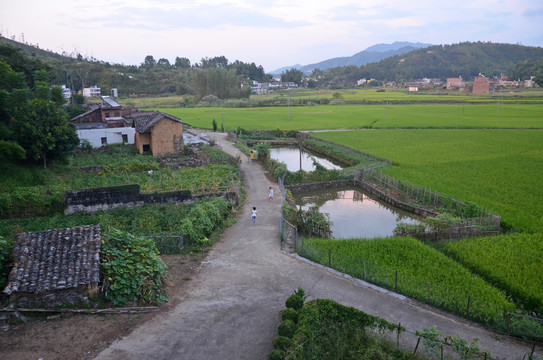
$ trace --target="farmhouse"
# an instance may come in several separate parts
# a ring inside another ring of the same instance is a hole
[[[136,132],[134,142],[137,149],[142,153],[147,151],[152,153],[153,156],[159,156],[170,153],[182,152],[184,147],[183,136],[183,125],[190,125],[183,122],[177,117],[157,111],[146,111],[142,112],[135,112],[124,118],[131,121]]]
[[[100,260],[101,238],[99,225],[90,225],[71,228],[22,233],[18,235],[13,251],[14,265],[8,277],[8,284],[3,292],[11,297],[11,301],[17,303],[19,307],[56,307],[67,303],[75,304],[87,301],[86,297],[97,295],[100,271]]]
[[[457,77],[459,78],[447,78],[447,86],[446,84],[447,89],[459,89],[464,87],[464,83],[462,77]]]
[[[482,75],[480,75],[474,80],[472,93],[475,94],[489,94],[491,89],[491,85],[492,85],[488,78]]]
[[[129,114],[135,110],[129,109],[125,109],[113,99],[108,96],[102,96],[102,103],[92,105],[88,111],[71,119],[70,122],[74,124],[77,129],[78,137],[89,141],[94,148],[110,144],[119,143],[134,144],[134,135],[135,131],[131,125],[122,117]]]

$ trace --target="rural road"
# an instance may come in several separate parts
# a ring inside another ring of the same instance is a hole
[[[435,327],[441,334],[458,336],[470,342],[475,337],[480,338],[481,348],[490,350],[492,354],[503,359],[520,359],[532,350],[532,345],[488,332],[480,326],[402,297],[388,294],[296,258],[280,251],[278,233],[281,199],[277,184],[270,182],[260,164],[250,164],[244,160],[240,166],[248,196],[237,223],[226,230],[221,239],[212,249],[172,310],[159,314],[122,339],[117,340],[95,358],[99,360],[143,359],[220,360],[264,360],[272,349],[272,340],[277,334],[277,326],[280,321],[279,312],[285,308],[285,300],[299,286],[303,287],[311,298],[329,298],[383,318],[393,323],[400,323],[411,333],[427,327]],[[236,155],[240,152],[226,140],[223,134],[209,133],[228,154]],[[408,333],[403,333],[400,341],[402,346],[413,349],[416,344],[416,337]],[[250,208],[257,206],[259,216],[255,225],[250,222]],[[268,186],[274,187],[276,196],[273,203],[268,202]],[[543,347],[536,347],[536,356],[543,356]]]

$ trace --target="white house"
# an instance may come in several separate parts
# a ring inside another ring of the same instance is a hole
[[[86,97],[94,97],[101,96],[101,89],[96,86],[92,86],[89,88],[84,88],[83,91],[83,96]]]
[[[71,89],[66,87],[66,85],[63,85],[61,86],[63,97],[68,99],[69,98],[71,97]]]
[[[89,129],[77,128],[78,138],[88,140],[91,144],[93,148],[99,148],[106,145],[111,144],[121,143],[128,144],[134,144],[135,134],[135,128],[131,127],[125,127],[109,128],[103,127],[105,128],[97,128]]]

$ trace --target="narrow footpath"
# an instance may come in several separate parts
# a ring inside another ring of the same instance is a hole
[[[285,300],[298,286],[304,287],[310,298],[328,298],[383,318],[393,323],[400,323],[409,331],[401,336],[400,342],[404,347],[414,349],[417,338],[410,334],[424,328],[435,327],[441,334],[458,336],[470,342],[475,337],[480,338],[480,347],[503,359],[521,359],[533,349],[531,344],[492,333],[479,326],[448,314],[399,296],[381,291],[281,252],[278,234],[281,198],[277,184],[269,181],[261,165],[248,163],[242,156],[241,170],[248,196],[237,223],[225,231],[221,239],[209,253],[174,309],[158,315],[125,337],[116,341],[95,358],[101,360],[139,359],[226,360],[264,360],[272,349],[272,340],[277,334],[277,326],[280,321],[279,312],[285,308]],[[241,153],[221,134],[209,133],[226,152],[235,156]],[[273,203],[268,202],[268,189],[271,185],[275,190],[275,199]],[[251,222],[251,210],[254,205],[258,210],[256,225]],[[543,356],[543,347],[537,346],[534,355]]]

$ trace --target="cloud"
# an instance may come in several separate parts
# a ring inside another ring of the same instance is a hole
[[[181,9],[175,8],[169,9],[161,7],[121,7],[105,16],[102,15],[84,19],[86,23],[92,23],[111,28],[133,28],[153,30],[165,30],[189,28],[200,29],[220,28],[227,25],[262,28],[290,28],[307,25],[305,21],[288,21],[248,8],[220,4],[215,6],[207,5],[192,6]]]

